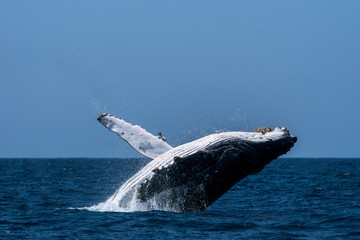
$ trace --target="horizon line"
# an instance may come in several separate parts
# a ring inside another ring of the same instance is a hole
[[[0,160],[9,159],[148,159],[153,160],[149,158],[145,157],[0,157]],[[276,159],[360,159],[360,157],[280,157]]]

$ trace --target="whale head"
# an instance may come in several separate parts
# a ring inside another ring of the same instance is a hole
[[[267,163],[288,152],[294,145],[297,141],[297,137],[291,135],[287,129],[283,127],[276,127],[274,130],[266,133],[256,133],[248,138],[241,140],[249,145],[253,150],[256,156],[259,161],[267,162]]]
[[[206,154],[206,161],[212,166],[200,172],[206,173],[202,177],[202,183],[206,197],[205,205],[209,206],[239,181],[249,175],[255,174],[260,171],[273,160],[286,153],[292,148],[297,140],[297,137],[291,135],[287,129],[278,127],[273,131],[265,133],[249,132],[230,132],[220,133],[222,140],[208,146],[204,151]]]
[[[240,172],[244,172],[244,168],[248,168],[247,170],[248,174],[252,174],[252,171],[257,172],[261,170],[264,166],[273,160],[286,153],[293,147],[297,140],[297,137],[291,135],[286,128],[277,127],[273,131],[265,133],[257,132],[228,132],[222,133],[224,140],[220,141],[208,147],[205,151],[208,151],[212,153],[219,163],[224,164],[232,168],[232,171],[237,169],[238,166]]]

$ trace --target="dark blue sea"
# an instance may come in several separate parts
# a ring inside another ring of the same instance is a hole
[[[144,159],[0,159],[0,239],[360,239],[360,159],[294,159],[284,158],[273,161],[258,174],[249,176],[240,182],[204,212],[196,213],[178,213],[159,211],[137,212],[102,212],[85,210],[90,207],[105,201],[130,177],[150,160]]]

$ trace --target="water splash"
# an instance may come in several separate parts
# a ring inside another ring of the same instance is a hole
[[[101,100],[94,97],[90,95],[89,99],[89,103],[92,110],[92,111],[97,113],[102,112],[107,112],[107,108],[106,106]]]
[[[138,200],[136,196],[137,192],[132,192],[130,198],[127,192],[127,196],[119,192],[116,193],[106,201],[90,207],[76,208],[79,210],[85,210],[99,212],[141,212],[157,210],[159,211],[176,212],[180,212],[169,204],[167,204],[170,191],[165,191],[156,195],[152,198],[148,199],[145,203]]]

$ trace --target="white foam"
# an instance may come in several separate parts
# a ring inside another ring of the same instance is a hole
[[[163,211],[178,212],[178,210],[170,207],[171,206],[163,203],[168,201],[162,201],[168,197],[168,192],[163,192],[156,195],[152,198],[147,201],[146,203],[140,202],[136,199],[136,193],[133,194],[130,201],[126,205],[126,207],[120,207],[119,202],[111,198],[104,202],[90,207],[77,208],[75,209],[81,210],[85,210],[99,212],[142,212],[147,211],[158,210]]]

